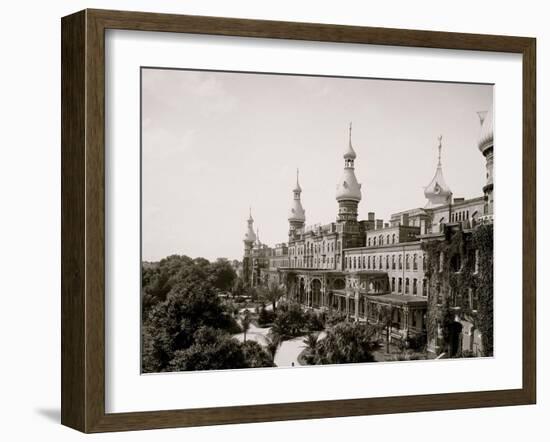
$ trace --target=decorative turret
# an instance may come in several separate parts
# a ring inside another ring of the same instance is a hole
[[[254,221],[251,214],[251,209],[249,209],[249,217],[247,221],[247,228],[243,239],[244,245],[243,270],[243,280],[245,285],[250,286],[252,283],[252,259],[251,257],[254,244],[257,239],[257,237],[254,232],[253,225]]]
[[[243,241],[245,244],[245,248],[247,244],[251,247],[256,240],[256,236],[254,232],[253,226],[254,220],[252,217],[251,213],[251,209],[249,209],[249,217],[247,221],[247,229],[244,236]]]
[[[305,211],[301,203],[301,194],[302,190],[299,183],[299,171],[297,170],[296,180],[296,184],[293,190],[293,199],[289,213],[288,219],[290,228],[289,229],[289,234],[293,233],[299,229],[303,228],[305,221]]]
[[[354,170],[354,161],[356,158],[356,154],[353,148],[351,135],[352,129],[352,125],[350,122],[349,129],[349,140],[343,156],[344,160],[344,169],[342,177],[336,188],[336,199],[339,205],[338,221],[357,221],[357,216],[358,204],[361,200],[362,196],[361,191],[361,185],[357,181]]]
[[[493,214],[493,163],[494,159],[493,130],[494,125],[493,118],[493,108],[491,107],[488,111],[478,112],[481,127],[480,130],[480,136],[478,142],[478,147],[481,152],[486,158],[486,184],[483,188],[486,200],[485,209],[485,215],[492,216]]]
[[[439,136],[438,153],[438,162],[436,171],[434,176],[430,183],[425,187],[424,194],[428,201],[426,208],[429,208],[451,203],[452,197],[452,192],[446,183],[443,176],[441,158],[442,140],[442,136]]]

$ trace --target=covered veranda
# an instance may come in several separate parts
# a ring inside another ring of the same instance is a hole
[[[382,295],[368,295],[364,296],[364,301],[365,309],[363,318],[372,324],[379,324],[388,320],[391,322],[391,333],[392,337],[404,339],[425,334],[426,330],[425,317],[427,309],[427,301],[426,297],[396,294],[386,294]]]

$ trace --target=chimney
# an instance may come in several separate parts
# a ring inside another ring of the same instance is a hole
[[[403,213],[401,217],[401,224],[404,226],[408,226],[409,224],[409,214],[407,213]]]
[[[383,227],[383,220],[381,219],[377,219],[376,222],[376,230],[384,228]]]
[[[374,221],[375,219],[375,213],[373,212],[368,212],[368,221]]]
[[[389,223],[387,222],[385,223],[384,224],[385,229],[386,228],[389,227]]]

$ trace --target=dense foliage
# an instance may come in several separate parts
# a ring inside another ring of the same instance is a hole
[[[353,363],[374,362],[373,352],[379,347],[378,342],[375,337],[376,331],[374,328],[366,324],[355,322],[343,322],[327,330],[325,337],[315,342],[307,342],[306,345],[314,348],[313,360],[315,364],[336,364]]]
[[[174,255],[154,264],[148,263],[142,267],[142,368],[144,372],[241,368],[272,365],[271,359],[266,352],[264,357],[254,343],[243,344],[230,336],[241,331],[234,317],[236,309],[232,302],[223,301],[219,294],[232,287],[237,276],[228,261],[221,259],[212,263],[202,258],[192,259],[188,257]]]
[[[426,276],[431,280],[428,301],[427,332],[430,337],[436,337],[439,324],[442,335],[440,345],[443,351],[449,351],[453,328],[456,327],[455,317],[469,321],[482,333],[483,356],[493,355],[493,225],[479,225],[474,232],[465,232],[461,230],[446,233],[445,241],[433,241],[424,243],[423,247],[428,256]],[[472,292],[477,295],[477,305],[473,307]],[[478,261],[476,270],[476,249]],[[461,356],[459,348],[457,356]],[[454,297],[449,296],[453,292]]]

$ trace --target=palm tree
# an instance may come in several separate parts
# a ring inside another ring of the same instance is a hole
[[[243,318],[241,320],[241,326],[244,334],[244,338],[243,340],[246,344],[246,334],[250,327],[250,319],[248,310],[245,310]]]
[[[268,353],[271,357],[272,361],[274,361],[276,353],[281,343],[281,339],[279,335],[275,333],[271,333],[265,336],[266,342],[266,349]]]
[[[306,345],[306,349],[308,353],[307,359],[308,363],[312,364],[314,362],[317,350],[318,344],[318,335],[313,333],[309,333],[302,342]]]
[[[266,287],[261,289],[260,294],[261,299],[266,302],[271,303],[274,311],[276,310],[276,305],[279,300],[284,296],[285,292],[283,288],[275,283],[271,283]]]

